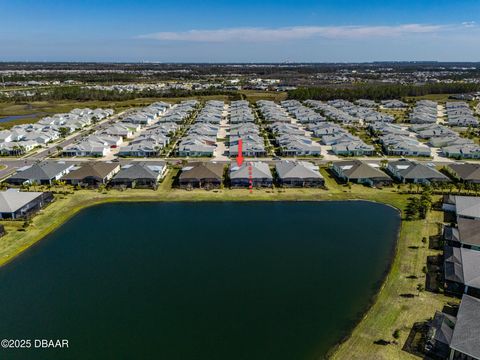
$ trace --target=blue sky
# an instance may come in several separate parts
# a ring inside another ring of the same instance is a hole
[[[342,62],[398,60],[480,61],[480,0],[359,1],[338,0],[334,1],[287,1],[277,0],[249,1],[183,1],[79,0],[70,1],[36,0],[0,0],[0,61],[134,61],[185,62]]]

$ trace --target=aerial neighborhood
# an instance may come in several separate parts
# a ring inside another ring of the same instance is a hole
[[[286,191],[316,191],[328,193],[332,185],[348,192],[352,185],[383,191],[418,194],[424,188],[444,195],[442,208],[451,220],[443,222],[441,271],[436,276],[442,284],[445,293],[459,300],[458,313],[436,311],[428,322],[424,336],[424,351],[431,356],[455,359],[479,359],[480,354],[478,337],[480,318],[480,198],[453,194],[452,189],[467,189],[472,192],[480,191],[480,150],[472,134],[479,126],[477,115],[467,102],[462,100],[440,103],[432,100],[404,101],[390,100],[378,102],[366,99],[354,101],[339,99],[325,101],[315,100],[234,100],[230,101],[189,99],[175,102],[157,102],[115,113],[109,109],[75,109],[68,113],[48,116],[35,123],[18,125],[0,132],[0,150],[11,166],[0,171],[3,175],[0,194],[0,217],[4,220],[28,220],[55,200],[55,194],[82,190],[103,192],[114,190],[131,192],[135,189],[155,191],[161,188],[184,193],[188,191],[261,191],[267,193]]]
[[[280,102],[269,100],[235,100],[228,102],[217,100],[201,101],[193,99],[175,102],[156,102],[114,114],[113,110],[93,109],[74,109],[70,113],[48,116],[35,123],[18,125],[0,132],[0,145],[5,156],[25,158],[24,163],[11,167],[4,181],[11,186],[24,186],[28,184],[49,185],[62,182],[76,186],[99,187],[156,187],[171,167],[177,168],[180,175],[173,186],[206,188],[254,186],[259,187],[286,186],[301,187],[324,186],[322,168],[331,173],[339,183],[357,183],[375,187],[389,186],[393,184],[434,184],[438,187],[450,182],[466,181],[464,168],[476,166],[467,162],[480,157],[480,146],[469,136],[471,129],[478,127],[478,119],[467,101],[449,101],[442,103],[430,100],[409,101],[387,100],[379,102],[362,98],[354,102],[341,99],[324,101],[314,100],[284,100]],[[243,164],[235,165],[235,159],[241,156],[246,159]]]
[[[316,360],[480,360],[480,0],[434,1],[131,1],[0,1],[0,316],[0,359]]]

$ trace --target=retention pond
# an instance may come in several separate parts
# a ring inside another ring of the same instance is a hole
[[[341,202],[284,202],[134,203],[106,204],[86,209],[12,262],[0,269],[0,338],[5,339],[69,339],[69,349],[0,349],[1,359],[83,359],[260,360],[296,360],[321,358],[349,332],[367,308],[382,282],[393,255],[400,222],[398,211],[375,202]]]

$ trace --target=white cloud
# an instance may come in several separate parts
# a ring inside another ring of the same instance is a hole
[[[474,21],[466,21],[468,22],[463,22],[462,25],[467,28],[470,28],[478,26],[476,25],[478,24]]]
[[[177,32],[160,32],[142,35],[136,37],[142,39],[149,39],[165,41],[213,42],[227,42],[231,41],[252,42],[280,41],[306,39],[310,38],[319,37],[336,39],[337,38],[360,38],[383,37],[396,37],[411,34],[418,34],[433,33],[447,30],[452,28],[452,26],[447,25],[405,24],[404,25],[384,26],[301,26],[278,28],[230,28],[207,30],[193,30]],[[461,24],[464,26],[471,26],[471,22]]]

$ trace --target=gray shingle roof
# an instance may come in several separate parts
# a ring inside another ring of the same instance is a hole
[[[76,179],[83,179],[86,177],[97,177],[102,179],[108,176],[112,172],[116,170],[120,166],[118,163],[96,162],[91,163],[85,163],[78,169],[71,172],[63,177],[63,179],[69,179],[67,180]]]
[[[322,179],[323,177],[319,172],[318,167],[311,163],[303,161],[293,161],[285,160],[276,163],[276,169],[277,173],[281,179],[289,178],[312,179],[310,178]]]
[[[155,180],[159,178],[159,173],[152,170],[145,164],[139,163],[135,163],[130,166],[122,168],[116,175],[113,179],[129,179],[133,180],[138,179],[150,179]]]
[[[476,220],[463,218],[458,218],[457,220],[458,226],[459,240],[464,244],[480,246],[480,220]]]
[[[267,163],[261,162],[244,162],[239,168],[236,164],[232,164],[230,171],[230,179],[248,179],[250,176],[249,172],[251,168],[251,179],[271,179],[273,178],[269,167]]]
[[[407,160],[398,160],[400,161],[391,162],[390,165],[396,167],[399,174],[405,179],[428,179],[445,180],[445,181],[449,180],[448,177],[441,173],[437,170],[432,167],[419,163]]]
[[[473,250],[465,248],[460,248],[445,246],[444,252],[445,256],[445,279],[448,280],[458,282],[474,288],[480,289],[480,251]]]
[[[216,179],[221,181],[223,177],[223,173],[224,165],[220,163],[212,162],[200,162],[196,163],[191,163],[182,169],[181,173],[179,177],[180,180],[197,179]]]
[[[16,189],[9,189],[5,191],[0,191],[0,213],[13,213],[43,194],[42,192],[21,192]]]
[[[449,164],[448,167],[452,169],[462,180],[472,181],[480,181],[480,164],[474,164],[470,163],[460,164],[454,163],[456,164]]]
[[[451,348],[474,358],[480,359],[480,299],[478,299],[468,295],[463,295],[457,317],[456,325],[455,326],[452,339],[450,344]]]
[[[480,198],[476,197],[464,196],[455,196],[455,204],[456,212],[457,216],[462,216],[476,218],[480,218]]]
[[[11,177],[11,179],[32,180],[38,180],[36,181],[45,180],[50,180],[54,178],[73,165],[64,163],[60,162],[46,161],[36,164],[34,164],[30,167],[22,171],[17,172],[16,174]]]
[[[392,180],[389,176],[380,170],[366,163],[359,160],[353,160],[349,161],[342,161],[334,163],[335,166],[341,169],[344,175],[353,180],[356,179],[366,179],[370,178],[379,179]]]
[[[445,344],[450,344],[452,339],[454,326],[456,322],[456,318],[441,312],[437,311],[431,323],[431,327],[432,337],[437,341],[439,341]]]

